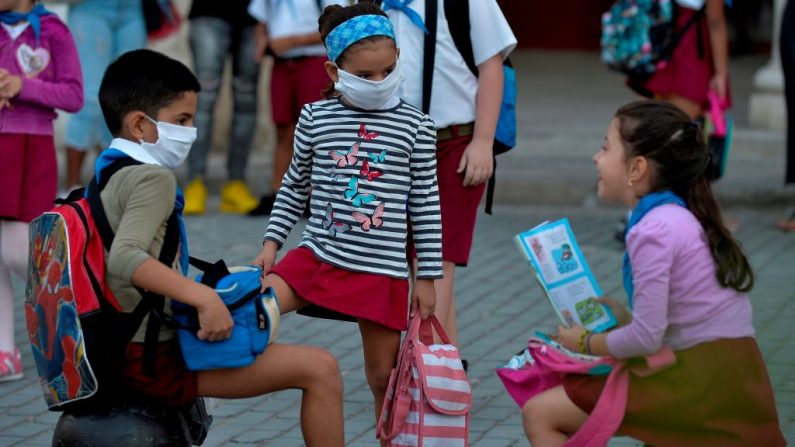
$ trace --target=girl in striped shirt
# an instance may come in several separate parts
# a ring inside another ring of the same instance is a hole
[[[326,99],[303,106],[296,130],[293,157],[278,194],[265,234],[263,248],[254,262],[264,270],[263,286],[274,288],[282,313],[311,308],[358,322],[362,336],[366,376],[374,396],[376,413],[380,412],[390,372],[399,351],[400,331],[406,329],[409,303],[406,246],[409,227],[418,253],[417,276],[411,295],[411,313],[419,312],[423,318],[432,314],[435,306],[434,280],[442,277],[441,222],[435,160],[435,128],[432,119],[396,96],[401,79],[397,48],[392,25],[384,13],[369,2],[347,7],[328,6],[319,20],[319,30],[328,51],[327,72],[334,84],[326,93]],[[292,249],[275,265],[276,254],[302,213],[311,195],[311,213],[298,248]]]

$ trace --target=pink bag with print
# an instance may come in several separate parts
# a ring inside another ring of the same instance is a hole
[[[391,372],[388,388],[377,429],[377,438],[389,441],[388,446],[424,446],[429,438],[433,438],[433,446],[468,446],[469,421],[472,393],[457,348],[452,344],[435,315],[423,321],[418,314],[411,320],[399,354],[397,366]],[[444,344],[433,344],[433,328]]]
[[[676,360],[673,350],[665,346],[656,353],[645,357],[645,365],[627,368],[627,362],[607,357],[584,356],[564,349],[556,342],[535,337],[530,339],[528,348],[533,361],[518,369],[498,368],[497,373],[510,395],[522,409],[528,400],[546,390],[562,384],[565,374],[578,374],[607,375],[606,384],[593,410],[586,421],[574,435],[566,442],[565,447],[604,447],[617,431],[623,419],[626,407],[629,384],[629,372],[641,377],[653,374],[674,364]]]

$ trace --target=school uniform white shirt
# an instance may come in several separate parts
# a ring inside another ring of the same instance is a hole
[[[450,33],[442,0],[438,0],[437,41],[432,88],[431,103],[429,113],[438,128],[444,128],[453,124],[462,124],[474,122],[476,114],[476,99],[478,80],[469,69],[457,49]],[[469,9],[474,62],[478,65],[499,53],[505,59],[516,46],[517,41],[496,0],[469,0]],[[404,78],[399,95],[408,103],[421,109],[423,89],[424,32],[402,11],[390,9],[387,13],[395,29]],[[425,0],[414,0],[407,6],[416,11],[425,22]]]
[[[249,4],[248,13],[258,21],[268,26],[268,34],[271,39],[316,33],[318,32],[318,19],[323,11],[318,9],[317,0],[252,0]],[[321,56],[326,54],[325,47],[321,42],[317,44],[302,46],[291,49],[280,56],[286,58],[305,56]],[[323,8],[330,5],[341,3],[335,0],[321,0]]]

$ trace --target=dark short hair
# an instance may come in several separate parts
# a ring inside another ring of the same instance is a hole
[[[154,119],[161,109],[180,97],[186,92],[200,92],[200,85],[194,74],[182,63],[156,51],[141,49],[125,53],[109,65],[103,76],[99,91],[99,100],[105,121],[111,133],[115,136],[120,133],[124,116],[131,111],[142,111]]]

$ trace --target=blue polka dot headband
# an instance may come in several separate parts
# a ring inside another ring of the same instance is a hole
[[[386,36],[396,41],[394,31],[389,19],[381,15],[361,15],[352,18],[335,27],[327,36],[325,40],[325,44],[329,60],[336,61],[343,52],[352,44],[370,36]]]

